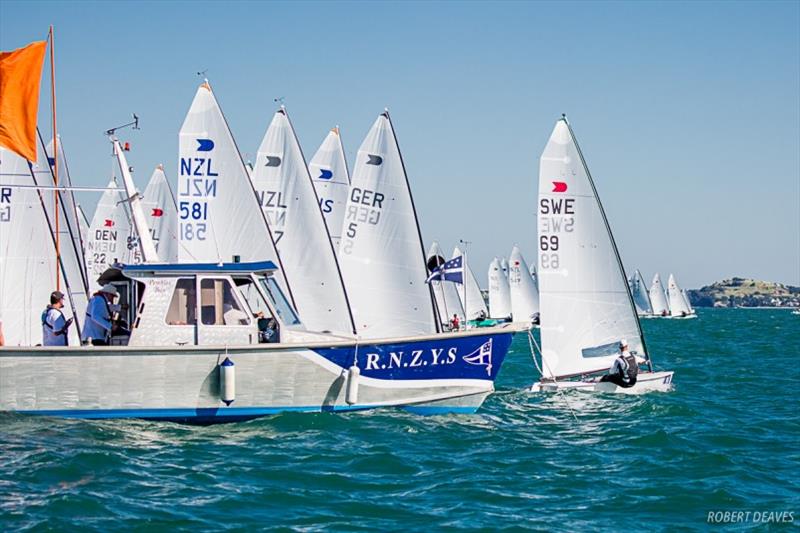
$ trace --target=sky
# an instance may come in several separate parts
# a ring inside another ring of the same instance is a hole
[[[141,190],[157,164],[163,163],[171,180],[176,181],[178,133],[204,70],[246,158],[253,158],[277,105],[274,99],[282,97],[309,159],[332,126],[339,124],[350,165],[361,142],[378,114],[389,107],[406,165],[425,241],[438,240],[445,250],[469,240],[469,262],[483,287],[490,258],[508,254],[516,243],[530,263],[535,257],[538,161],[557,117],[566,112],[586,158],[627,270],[640,269],[646,278],[674,273],[682,286],[693,289],[733,275],[800,285],[800,2],[197,2],[22,2],[3,0],[0,4],[0,49],[8,51],[45,38],[49,24],[55,25],[58,126],[74,184],[104,186],[113,172],[110,144],[102,132],[139,115],[142,129],[119,134],[133,145],[128,157]],[[50,135],[49,102],[43,91],[40,113],[43,135]],[[100,194],[79,193],[90,218]]]

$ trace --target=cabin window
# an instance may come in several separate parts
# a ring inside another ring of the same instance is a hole
[[[279,342],[279,327],[266,300],[253,279],[249,277],[235,277],[234,282],[238,289],[239,293],[243,298],[256,319],[257,326],[259,331],[259,343],[270,343]]]
[[[291,305],[287,300],[273,276],[259,278],[262,287],[271,299],[277,313],[285,325],[293,325],[300,324],[300,321]]]
[[[196,295],[196,286],[194,278],[181,278],[177,281],[166,319],[167,325],[196,325],[196,306],[197,302]]]
[[[207,278],[201,280],[201,320],[203,325],[250,325],[250,319],[248,314],[237,298],[229,280],[225,279],[213,279]]]

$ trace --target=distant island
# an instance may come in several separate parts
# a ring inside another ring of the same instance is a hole
[[[767,282],[743,278],[735,277],[720,281],[696,290],[687,291],[692,306],[697,307],[800,307],[800,287],[790,286],[778,283]]]

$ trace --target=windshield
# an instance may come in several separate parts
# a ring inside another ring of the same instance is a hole
[[[300,321],[291,305],[286,299],[273,277],[262,277],[258,278],[263,289],[268,295],[277,313],[282,320],[284,324],[290,326],[300,324]]]

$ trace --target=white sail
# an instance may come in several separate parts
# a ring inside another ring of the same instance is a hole
[[[657,316],[662,316],[669,313],[670,310],[667,301],[664,289],[661,280],[660,275],[656,273],[652,281],[649,291],[649,295],[653,314]]]
[[[690,299],[686,290],[684,289],[683,288],[682,293],[686,306],[689,310],[690,314],[694,314],[696,312],[695,311],[691,304]]]
[[[198,89],[179,133],[178,210],[179,262],[209,262],[232,261],[236,255],[242,261],[273,261],[280,269],[278,279],[284,291],[289,287],[285,279],[289,276],[283,269],[265,218],[261,210],[246,167],[225,119],[209,84],[205,81]]]
[[[518,247],[514,245],[509,260],[509,281],[512,315],[512,319],[517,322],[532,322],[539,313],[539,297],[537,289],[533,282],[527,265]]]
[[[77,203],[78,219],[79,229],[84,249],[84,263],[85,265],[86,249],[86,245],[89,233],[89,227],[90,223],[81,205]],[[87,283],[88,281],[88,268],[87,270]]]
[[[440,323],[445,326],[449,324],[452,319],[453,315],[457,315],[460,322],[464,322],[464,310],[459,295],[459,290],[456,283],[449,281],[434,279],[430,283],[435,299],[439,317]],[[427,253],[427,262],[429,271],[434,267],[442,265],[446,261],[438,242],[434,241],[431,245]]]
[[[179,262],[178,213],[177,208],[172,190],[164,172],[162,164],[157,166],[152,175],[143,195],[143,205],[145,209],[146,221],[156,247],[158,257],[161,262],[175,263]]]
[[[60,276],[61,289],[66,295],[65,315],[75,316],[76,326],[70,327],[69,344],[78,345],[78,324],[82,323],[86,297],[81,278],[73,279],[62,268],[70,259],[70,244],[65,243],[61,265],[57,262],[54,235],[54,221],[48,217],[55,211],[54,191],[38,190],[34,186],[52,186],[52,176],[48,182],[45,170],[49,171],[49,165],[42,144],[37,151],[37,162],[30,165],[26,160],[7,149],[0,147],[0,233],[0,319],[2,323],[6,345],[31,346],[42,342],[41,314],[49,303],[49,294],[57,288],[56,277]],[[77,284],[74,290],[71,285],[72,281]]]
[[[460,286],[459,295],[461,302],[466,314],[467,320],[475,320],[480,318],[489,316],[488,310],[479,286],[470,266],[468,262],[465,262],[465,280],[464,284]],[[466,257],[458,247],[454,247],[453,258],[461,256]]]
[[[494,258],[490,264],[488,273],[489,295],[489,317],[496,319],[507,319],[511,317],[512,313],[509,281],[502,267],[501,262],[498,258]]]
[[[355,163],[350,191],[346,208],[339,254],[342,271],[359,333],[368,338],[435,333],[438,329],[430,287],[426,282],[426,265],[420,232],[409,184],[389,114],[385,112],[379,115],[359,149]]]
[[[138,241],[126,207],[126,200],[115,179],[108,182],[108,189],[101,196],[90,224],[86,247],[86,261],[89,280],[89,292],[94,294],[101,286],[96,279],[115,263],[136,264],[141,262],[141,255],[138,246]]]
[[[346,161],[345,154],[338,127],[331,130],[309,163],[309,170],[319,201],[320,208],[325,217],[333,246],[337,254],[340,244],[343,219],[349,191],[350,179]]]
[[[608,369],[618,353],[618,342],[626,338],[631,350],[645,356],[644,344],[625,276],[611,232],[593,183],[571,130],[564,118],[556,123],[540,161],[538,212],[539,276],[543,373],[545,378],[559,378]]]
[[[501,257],[500,260],[500,266],[503,272],[507,279],[509,272],[508,263],[505,257]]]
[[[673,275],[670,273],[668,280],[668,293],[670,312],[671,316],[677,317],[687,316],[692,313],[685,298]]]
[[[281,108],[275,113],[258,150],[252,181],[261,206],[274,236],[277,249],[291,279],[297,311],[306,327],[315,331],[327,331],[343,335],[353,335],[354,327],[338,263],[312,181],[299,143],[285,109]]]
[[[629,281],[630,288],[633,300],[636,307],[637,314],[640,316],[652,315],[652,307],[648,290],[643,278],[641,272],[637,269]]]

